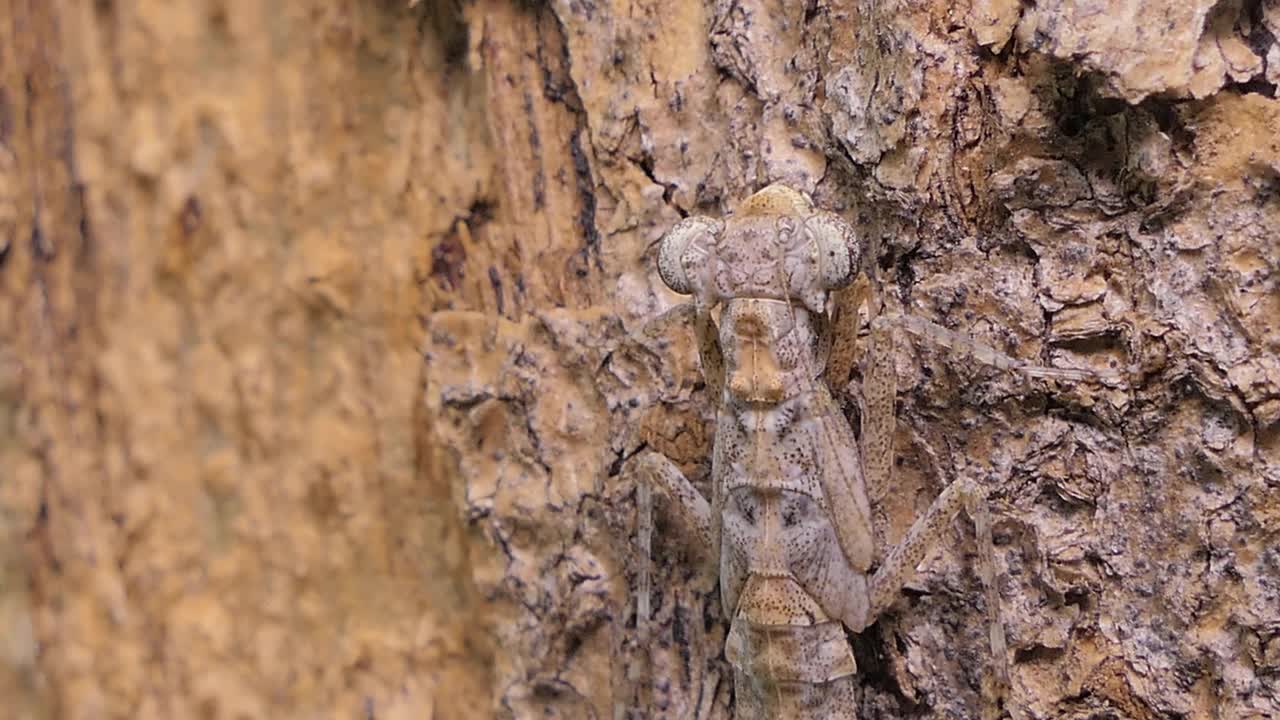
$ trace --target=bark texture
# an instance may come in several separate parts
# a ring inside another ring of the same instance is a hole
[[[713,418],[689,327],[655,274],[656,239],[685,214],[721,215],[768,182],[787,182],[855,225],[889,311],[921,315],[1037,363],[1124,369],[1124,386],[1064,386],[1018,380],[920,344],[900,344],[897,490],[886,507],[895,540],[949,481],[966,476],[991,488],[1016,702],[1031,718],[1264,718],[1280,716],[1280,3],[1275,0],[848,0],[291,2],[3,0],[0,29],[0,695],[26,718],[489,717],[729,717],[731,687],[718,591],[698,584],[679,531],[660,513],[654,544],[653,628],[636,628],[636,491],[630,460],[641,447],[661,449],[705,489]],[[855,641],[865,718],[977,716],[986,637],[970,527],[961,521],[891,612]]]

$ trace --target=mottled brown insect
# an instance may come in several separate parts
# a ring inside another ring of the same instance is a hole
[[[864,402],[861,443],[832,395],[850,380],[859,328],[859,307],[870,296],[865,281],[854,285],[860,247],[851,228],[836,215],[815,209],[802,194],[777,184],[752,195],[725,221],[693,216],[674,226],[661,241],[658,270],[664,282],[678,293],[691,295],[704,377],[718,404],[710,499],[704,498],[669,459],[649,451],[640,460],[641,546],[647,554],[651,529],[649,487],[657,488],[700,546],[715,554],[724,612],[731,622],[724,653],[734,672],[736,718],[856,718],[856,664],[844,631],[861,632],[888,607],[954,515],[964,508],[975,522],[985,589],[997,693],[1008,687],[1005,639],[999,615],[985,491],[969,479],[949,485],[897,546],[884,553],[883,523],[874,511],[888,486],[893,454],[895,377],[891,359],[892,327],[897,326],[995,366],[1036,375],[1082,380],[1084,372],[1032,367],[928,322],[912,318],[890,323],[885,317],[873,320],[862,376]],[[643,577],[637,615],[648,621],[648,576]]]

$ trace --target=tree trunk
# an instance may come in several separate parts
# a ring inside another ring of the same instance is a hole
[[[950,481],[968,477],[991,491],[1015,704],[1026,718],[1262,718],[1280,715],[1280,5],[1274,0],[650,1],[200,2],[5,0],[0,68],[0,696],[27,718],[488,717],[732,717],[732,677],[722,656],[727,621],[672,518],[659,512],[653,545],[652,622],[639,624],[635,454],[644,447],[666,453],[706,492],[714,417],[689,325],[659,315],[682,301],[656,277],[656,240],[684,215],[722,216],[763,185],[784,181],[854,225],[888,313],[925,317],[1036,364],[1120,369],[1126,380],[1106,386],[1025,381],[920,343],[899,343],[895,491],[884,506],[894,542]],[[978,717],[989,654],[971,527],[959,521],[888,614],[854,642],[863,718]]]

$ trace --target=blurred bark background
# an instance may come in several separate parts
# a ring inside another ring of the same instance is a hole
[[[891,310],[925,316],[1035,362],[1125,369],[1126,385],[1069,387],[1021,381],[916,344],[899,346],[898,490],[888,508],[895,538],[954,477],[972,477],[992,487],[1016,701],[1032,718],[1266,718],[1280,716],[1280,8],[1277,0],[1042,0],[374,1],[3,0],[0,21],[0,698],[15,718],[518,717],[727,717],[730,684],[720,652],[725,630],[716,589],[698,586],[672,529],[659,516],[652,639],[636,630],[635,490],[628,459],[645,445],[666,452],[705,488],[712,418],[688,327],[649,321],[678,302],[652,270],[656,239],[684,214],[720,215],[766,183],[784,180],[856,225]],[[888,616],[856,639],[866,718],[975,717],[987,652],[969,526],[961,521]]]

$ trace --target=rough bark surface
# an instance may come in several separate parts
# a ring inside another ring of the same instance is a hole
[[[729,717],[731,687],[718,591],[698,585],[676,530],[659,514],[651,636],[636,628],[636,490],[630,460],[641,447],[661,449],[705,489],[713,418],[688,323],[655,317],[679,303],[654,272],[655,241],[685,214],[720,215],[768,182],[787,182],[855,225],[889,310],[926,317],[1031,361],[1124,369],[1124,387],[1066,386],[1021,381],[919,344],[900,344],[897,488],[886,508],[893,540],[956,477],[972,478],[992,490],[1015,701],[1029,718],[1264,718],[1280,716],[1280,3],[1275,0],[852,0],[291,2],[4,0],[0,41],[0,695],[24,717],[616,717]],[[961,521],[888,616],[856,639],[864,718],[977,716],[986,637],[970,528]]]

